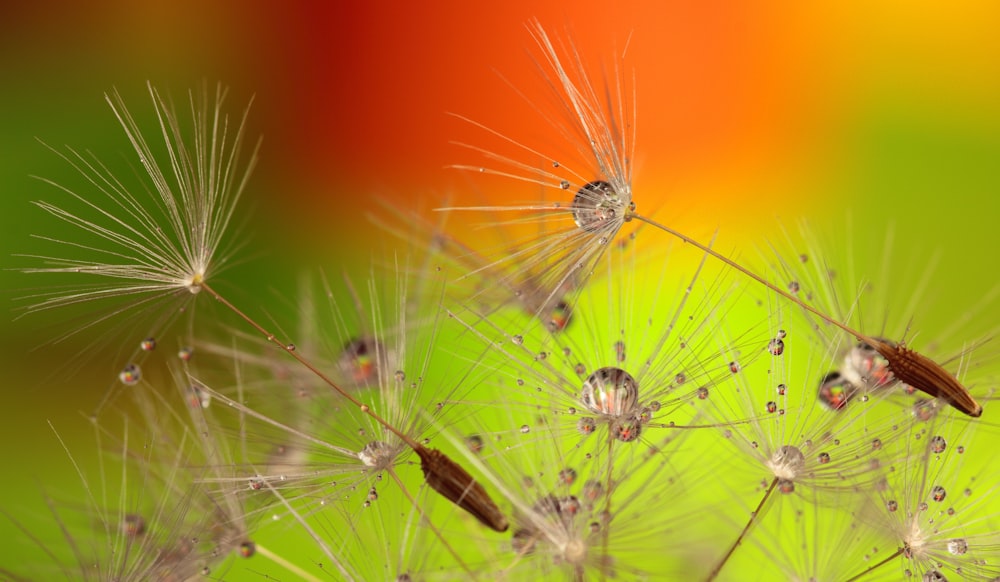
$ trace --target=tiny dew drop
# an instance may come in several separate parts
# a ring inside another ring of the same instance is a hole
[[[793,480],[782,479],[777,482],[777,487],[780,493],[785,494],[789,494],[795,492],[795,485]]]
[[[778,396],[782,396],[786,395],[787,390],[787,386],[784,384],[779,384],[776,389]]]
[[[681,373],[680,373],[675,376],[675,383],[679,385],[683,384],[686,380],[686,378],[685,374]]]
[[[924,573],[922,577],[922,582],[948,582],[947,578],[944,574],[937,570],[931,570]]]
[[[155,338],[149,337],[140,342],[140,348],[144,351],[151,351],[155,350],[157,344]]]
[[[519,335],[513,335],[511,339],[514,344],[519,346],[524,344],[523,343],[523,336]]]
[[[798,282],[796,281],[791,281],[788,285],[788,290],[793,294],[797,294],[800,290],[800,286]]]
[[[943,501],[946,497],[946,491],[944,487],[938,485],[933,487],[931,494],[934,501],[939,502]]]
[[[571,184],[568,180],[562,180],[559,185],[561,190],[567,190],[570,188]]]
[[[768,345],[768,350],[771,355],[775,356],[779,356],[783,354],[785,347],[784,342],[780,339],[775,338],[771,340]]]
[[[466,445],[470,451],[476,454],[480,454],[484,447],[484,442],[481,436],[477,435],[471,435],[465,438]]]
[[[591,417],[581,417],[577,422],[577,431],[584,435],[588,435],[594,433],[596,429],[596,420]]]
[[[731,361],[728,365],[729,371],[734,374],[736,374],[740,372],[741,368],[740,364],[736,361]]]
[[[894,500],[890,500],[886,502],[886,507],[888,511],[893,512],[897,511],[898,507],[898,503]]]
[[[135,537],[144,534],[146,530],[146,522],[142,516],[135,514],[126,514],[123,519],[122,528],[124,534],[130,537]]]
[[[256,549],[255,544],[251,541],[245,541],[240,544],[239,549],[239,553],[241,557],[247,558],[251,557],[256,553]]]
[[[709,397],[709,389],[704,386],[697,388],[696,394],[699,399],[704,400]]]
[[[394,377],[397,382],[401,382],[405,381],[406,377],[405,372],[401,370],[398,370],[394,373]]]
[[[943,453],[947,447],[947,443],[945,438],[939,435],[935,435],[937,436],[932,437],[929,444],[931,451],[937,454]]]
[[[826,464],[830,462],[830,457],[829,453],[823,452],[818,455],[818,462],[821,464]]]
[[[183,361],[190,361],[193,355],[194,351],[192,347],[186,347],[181,348],[178,352],[178,357]]]
[[[519,430],[523,434],[529,433],[530,431],[530,427],[526,424],[521,426]]]
[[[120,382],[127,386],[134,386],[140,382],[142,375],[141,368],[136,364],[128,364],[121,371],[118,376]]]
[[[291,352],[296,350],[296,348],[295,344],[291,343],[285,345],[285,347],[286,351]]]
[[[766,403],[766,408],[768,413],[773,413],[777,411],[777,405],[774,401],[770,401]]]

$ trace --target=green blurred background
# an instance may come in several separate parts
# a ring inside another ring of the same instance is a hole
[[[447,195],[506,200],[533,196],[479,185],[444,166],[468,159],[448,141],[483,138],[445,113],[458,112],[512,135],[537,131],[524,106],[496,72],[529,95],[548,96],[528,55],[536,53],[523,24],[535,16],[554,34],[573,38],[585,56],[600,59],[616,50],[635,71],[638,130],[635,189],[640,208],[655,208],[659,217],[700,236],[721,228],[720,246],[753,257],[765,237],[802,216],[833,237],[849,212],[856,230],[875,240],[888,223],[896,226],[895,254],[943,252],[933,283],[950,297],[927,317],[946,318],[998,283],[1000,197],[1000,4],[986,1],[918,2],[773,3],[624,2],[612,9],[606,3],[578,2],[570,8],[524,1],[486,8],[467,2],[361,8],[355,3],[146,2],[43,3],[0,8],[0,211],[1,287],[8,311],[2,350],[6,397],[0,431],[5,508],[39,507],[38,482],[54,485],[75,479],[46,419],[85,451],[90,436],[79,414],[92,408],[113,372],[105,362],[91,361],[63,380],[51,380],[50,369],[87,346],[87,335],[50,347],[58,314],[15,319],[19,298],[46,284],[43,277],[17,273],[33,262],[13,255],[35,251],[30,234],[58,234],[59,225],[28,202],[62,198],[32,174],[75,185],[72,169],[37,141],[89,149],[115,164],[130,152],[102,94],[117,86],[143,125],[151,121],[146,79],[181,100],[188,88],[204,81],[228,84],[234,109],[255,95],[249,132],[264,135],[260,163],[247,193],[246,257],[252,262],[227,274],[226,287],[265,302],[276,293],[292,295],[300,270],[367,265],[365,248],[379,244],[362,217],[376,196],[427,210]],[[294,310],[278,303],[270,312],[279,320]],[[1000,323],[996,302],[981,320]],[[3,522],[0,540],[12,530]]]

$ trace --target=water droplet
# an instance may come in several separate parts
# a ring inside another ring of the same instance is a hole
[[[395,452],[391,446],[387,443],[382,441],[371,441],[365,445],[361,451],[357,455],[364,465],[370,467],[383,466],[394,457]]]
[[[661,409],[661,405],[659,401],[651,401],[648,403],[648,407],[653,413],[657,412]]]
[[[149,337],[140,342],[140,348],[144,351],[151,351],[155,350],[157,344],[155,338]]]
[[[513,335],[511,339],[514,344],[517,345],[523,345],[523,336],[519,335]]]
[[[211,394],[201,386],[197,385],[192,385],[187,388],[187,393],[189,405],[193,408],[200,408],[205,409],[209,408],[211,401]]]
[[[768,345],[768,350],[771,355],[775,356],[779,356],[783,354],[785,347],[784,342],[780,339],[771,339]]]
[[[875,450],[880,450],[882,447],[882,443],[880,439],[876,438],[872,440],[872,449]]]
[[[397,382],[401,382],[405,381],[406,377],[406,376],[405,372],[401,370],[397,370],[394,374],[394,378]]]
[[[640,436],[642,428],[642,424],[639,418],[625,418],[627,419],[618,420],[611,424],[610,429],[612,438],[624,442],[633,442]]]
[[[931,570],[924,573],[922,577],[922,582],[948,582],[947,578],[944,574],[939,571],[935,570]]]
[[[583,363],[577,363],[575,367],[574,368],[575,373],[578,375],[582,376],[586,373],[586,369]]]
[[[530,432],[530,428],[527,424],[520,426],[520,432],[523,434]]]
[[[686,380],[686,378],[685,374],[681,373],[680,373],[675,376],[675,383],[679,385],[684,384]]]
[[[965,451],[965,447],[960,445],[961,446],[956,447],[956,452],[959,454],[963,454]]]
[[[582,493],[585,499],[590,502],[594,502],[602,495],[603,489],[602,483],[599,480],[591,479],[585,482],[583,486]]]
[[[251,557],[256,553],[256,549],[255,544],[251,541],[245,541],[240,544],[239,549],[239,553],[241,557],[247,558]]]
[[[777,484],[778,491],[784,494],[789,494],[794,492],[795,487],[794,481],[785,479],[780,479]]]
[[[709,389],[704,386],[697,388],[696,394],[699,399],[704,400],[709,397]]]
[[[939,435],[936,435],[930,439],[929,446],[932,452],[939,454],[944,452],[947,447],[947,443],[945,438]]]
[[[913,405],[913,416],[917,419],[924,422],[929,421],[937,415],[938,409],[936,400],[932,399],[921,399]]]
[[[637,406],[639,386],[636,380],[632,376],[622,369],[613,367],[605,367],[597,370],[588,377],[584,383],[581,396],[581,400],[586,408],[595,413],[612,416],[619,416],[632,414]]]
[[[144,534],[146,530],[146,522],[142,516],[135,514],[126,514],[123,519],[122,530],[124,534],[130,537],[135,537]]]
[[[946,491],[944,487],[938,485],[933,487],[931,494],[934,501],[939,502],[943,501],[946,497]]]
[[[194,351],[192,347],[182,347],[178,352],[178,357],[183,361],[190,361],[193,355]]]
[[[484,447],[484,442],[481,436],[477,435],[471,435],[465,438],[466,445],[469,449],[471,451],[476,454],[480,454]]]
[[[798,282],[796,281],[791,281],[788,285],[788,289],[790,293],[795,294],[797,294],[800,290],[800,286]]]
[[[338,366],[342,374],[354,382],[360,384],[368,382],[376,378],[378,370],[376,360],[378,356],[384,357],[382,346],[374,339],[366,337],[350,340],[344,347],[338,359]]]
[[[777,408],[777,404],[773,401],[768,401],[766,405],[767,412],[772,413],[776,412]]]
[[[889,367],[888,360],[879,354],[875,348],[864,342],[860,342],[849,351],[844,360],[844,368],[845,374],[849,374],[856,382],[861,383],[869,389],[884,388],[895,384],[896,380]],[[891,345],[896,345],[892,341],[882,338],[875,338],[882,342]]]
[[[128,364],[123,369],[118,376],[120,382],[127,386],[134,386],[140,382],[142,375],[141,368],[136,364]]]
[[[960,538],[950,540],[947,544],[947,548],[950,553],[954,555],[962,555],[967,553],[968,549],[968,543],[966,539]]]
[[[829,454],[825,452],[821,452],[818,456],[818,462],[821,464],[825,464],[829,463],[831,459]]]
[[[818,392],[818,397],[821,404],[825,407],[831,410],[836,411],[842,410],[850,399],[857,391],[855,386],[838,372],[834,371],[829,373],[821,380]]]
[[[736,374],[740,372],[741,368],[740,364],[736,361],[731,361],[728,365],[729,371],[734,374]]]
[[[781,396],[785,396],[787,391],[787,386],[784,384],[779,384],[776,389],[778,395]]]
[[[581,434],[588,435],[593,433],[596,429],[596,419],[589,417],[581,417],[577,422],[577,429]]]
[[[559,185],[562,190],[567,190],[570,188],[571,184],[568,180],[562,180]]]
[[[559,480],[564,484],[568,485],[572,485],[575,481],[577,477],[577,473],[575,469],[571,468],[563,468],[559,473]]]
[[[772,455],[771,459],[768,461],[768,465],[774,475],[780,479],[793,480],[799,476],[805,467],[805,458],[803,454],[796,446],[784,445],[778,448]]]
[[[552,310],[546,323],[548,330],[553,333],[564,330],[568,325],[572,316],[572,310],[567,301],[559,301]]]
[[[613,188],[609,182],[599,180],[588,183],[578,190],[571,205],[571,209],[574,220],[578,227],[586,232],[592,232],[614,225],[616,218],[620,215],[624,216],[630,201],[623,199]]]

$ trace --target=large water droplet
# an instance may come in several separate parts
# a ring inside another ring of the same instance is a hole
[[[588,377],[584,383],[582,391],[581,400],[588,409],[595,413],[612,416],[620,416],[632,414],[637,406],[639,385],[632,376],[622,369],[613,367],[605,367],[597,370]]]
[[[829,373],[821,380],[818,392],[818,398],[821,404],[830,410],[839,411],[844,407],[857,390],[854,385],[838,372],[834,371]]]
[[[788,445],[782,445],[773,453],[768,465],[774,475],[780,479],[793,480],[799,476],[805,467],[805,456],[797,447]]]
[[[601,180],[588,183],[578,190],[571,205],[571,211],[575,222],[579,228],[586,232],[593,232],[606,227],[614,225],[616,219],[620,220],[624,218],[629,203],[616,193],[610,183]]]
[[[363,449],[357,454],[359,459],[368,467],[382,466],[394,456],[394,450],[388,443],[381,441],[371,441],[365,445]]]

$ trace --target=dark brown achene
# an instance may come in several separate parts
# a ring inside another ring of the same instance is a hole
[[[483,524],[498,532],[504,532],[510,527],[506,518],[481,485],[459,465],[438,450],[419,445],[413,448],[421,460],[421,467],[428,485],[440,494],[475,517]]]
[[[972,417],[980,417],[983,411],[982,407],[959,381],[936,362],[902,345],[876,340],[866,340],[881,355],[887,360],[890,369],[899,381],[934,397],[943,399],[965,414]]]

